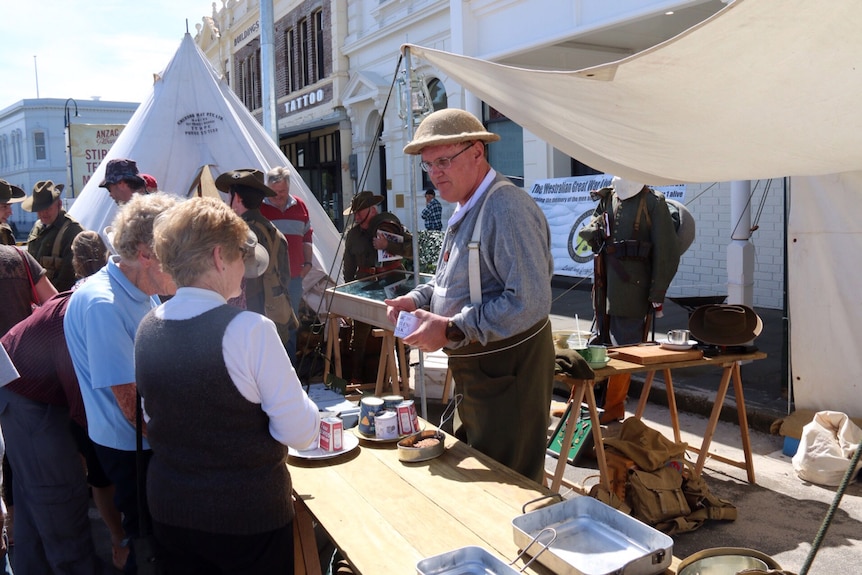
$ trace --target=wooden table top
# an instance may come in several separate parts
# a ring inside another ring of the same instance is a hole
[[[704,357],[692,360],[676,361],[665,361],[648,364],[641,364],[622,360],[614,357],[614,349],[612,348],[607,351],[611,359],[605,367],[593,370],[597,379],[604,378],[614,374],[627,373],[635,373],[692,367],[701,367],[708,366],[723,367],[738,361],[753,361],[767,358],[767,353],[758,351],[750,353],[723,354],[710,357]]]
[[[549,493],[548,489],[494,461],[451,436],[446,435],[446,450],[440,457],[425,462],[403,463],[398,459],[396,444],[361,441],[359,447],[346,454],[323,460],[307,460],[291,457],[288,463],[296,496],[302,500],[359,574],[403,574],[416,573],[416,565],[422,559],[470,545],[482,547],[508,563],[516,557],[519,551],[513,536],[512,519],[521,514],[524,504]],[[551,572],[536,561],[524,573],[547,574]],[[528,512],[559,500],[547,499],[528,507]],[[514,567],[519,570],[528,559],[518,559]],[[426,430],[435,428],[423,421]]]

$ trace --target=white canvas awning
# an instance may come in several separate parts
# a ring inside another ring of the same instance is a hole
[[[544,71],[516,68],[409,44],[412,55],[430,62],[478,97],[554,147],[597,170],[652,184],[688,183],[835,173],[862,168],[859,150],[862,116],[855,112],[862,89],[862,1],[838,0],[822,3],[799,0],[737,0],[701,24],[653,48],[610,64],[577,71]]]
[[[862,115],[858,102],[862,89],[862,1],[836,0],[825,3],[796,0],[736,0],[711,18],[658,46],[613,63],[577,71],[541,71],[504,66],[488,61],[408,44],[412,56],[428,62],[530,132],[565,153],[598,170],[651,184],[690,183],[792,177],[787,239],[792,385],[797,408],[838,410],[853,416],[862,416],[859,347],[862,336],[862,274],[856,262],[862,249]]]

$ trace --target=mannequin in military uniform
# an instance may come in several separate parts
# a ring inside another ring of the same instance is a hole
[[[37,213],[39,218],[30,232],[27,242],[27,250],[47,271],[47,276],[59,292],[70,290],[76,280],[73,264],[73,254],[71,246],[74,239],[83,229],[81,225],[65,212],[60,197],[64,186],[47,180],[37,182],[34,186],[32,195],[26,198],[22,204],[22,209]]]
[[[604,303],[604,313],[596,309],[596,321],[600,339],[597,343],[620,345],[635,344],[645,341],[651,309],[662,306],[668,288],[677,270],[680,258],[680,248],[675,227],[663,194],[641,183],[614,177],[611,187],[599,189],[593,195],[599,202],[592,219],[578,234],[603,258],[603,278],[596,278],[597,284],[604,280],[606,296]],[[625,413],[624,404],[631,376],[622,375],[610,377],[605,404],[605,421],[623,418]]]
[[[9,183],[4,180],[0,179],[0,244],[7,245],[16,245],[16,240],[12,228],[7,222],[12,213],[12,204],[24,201],[26,195],[22,189]]]
[[[345,251],[343,259],[343,270],[344,280],[348,282],[398,269],[403,270],[402,258],[386,262],[378,262],[378,250],[383,250],[392,254],[408,258],[412,258],[412,237],[403,227],[399,219],[393,214],[387,212],[379,213],[377,207],[384,198],[369,191],[362,191],[353,198],[351,206],[344,211],[344,215],[353,215],[354,225],[348,230],[345,240]],[[374,327],[362,322],[354,321],[350,347],[352,362],[351,383],[362,383],[362,369],[367,339]],[[380,231],[385,231],[404,236],[404,242],[391,242],[377,233]]]

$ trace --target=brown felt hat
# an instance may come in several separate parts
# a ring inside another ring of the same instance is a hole
[[[44,180],[36,183],[33,188],[33,194],[25,199],[22,203],[22,209],[31,212],[38,212],[49,208],[60,196],[64,188],[63,184],[55,184],[50,180]]]
[[[452,144],[470,141],[494,142],[500,140],[499,135],[486,131],[479,119],[469,112],[454,108],[448,108],[434,112],[422,120],[414,135],[414,139],[404,147],[403,151],[407,154],[418,155],[425,147]]]
[[[20,187],[13,185],[2,179],[0,179],[0,204],[6,204],[22,202],[26,196],[25,192]]]
[[[265,174],[260,170],[248,168],[235,170],[223,173],[215,181],[215,185],[218,190],[225,193],[229,193],[232,186],[244,186],[256,189],[262,192],[266,197],[273,197],[277,193],[265,184]]]
[[[343,215],[346,215],[366,209],[381,203],[384,198],[380,195],[376,195],[370,191],[362,191],[353,197],[350,208],[349,207],[343,211]]]
[[[752,340],[761,333],[763,325],[761,319],[752,308],[744,305],[732,304],[711,304],[696,308],[689,319],[689,330],[694,338],[708,344],[724,346],[733,345],[742,345]]]

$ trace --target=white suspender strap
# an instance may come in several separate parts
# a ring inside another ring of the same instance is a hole
[[[482,302],[482,294],[480,268],[480,241],[484,208],[490,200],[490,196],[499,188],[509,184],[509,181],[499,181],[487,191],[475,223],[472,235],[471,240],[468,244],[468,279],[469,283],[471,304],[478,307]]]

